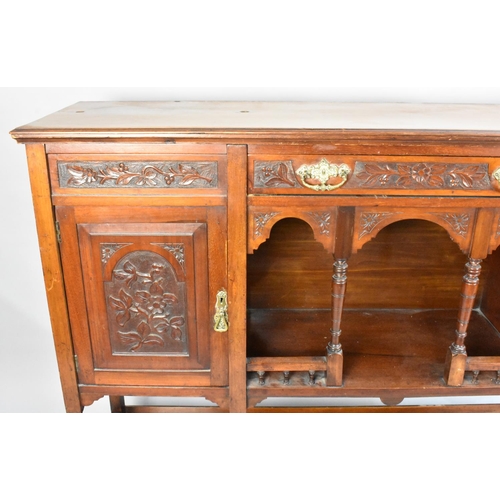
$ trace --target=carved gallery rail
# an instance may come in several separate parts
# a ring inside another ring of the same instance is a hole
[[[66,409],[76,413],[103,396],[109,396],[112,412],[196,411],[498,411],[500,405],[483,404],[483,396],[500,396],[500,185],[500,106],[379,104],[191,102],[135,103],[89,103],[79,103],[10,132],[17,141],[25,143],[50,314]],[[474,403],[445,406],[400,403],[406,398],[431,398],[446,396],[474,396]],[[373,398],[373,406],[341,407],[345,398]],[[301,406],[281,406],[283,397],[298,398]],[[152,398],[143,404],[131,405],[128,396]],[[310,398],[324,398],[328,406],[316,407]],[[157,397],[172,397],[171,403],[157,403]],[[185,398],[196,398],[196,406],[189,406]]]

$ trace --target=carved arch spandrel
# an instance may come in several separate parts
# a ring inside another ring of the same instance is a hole
[[[296,218],[304,221],[312,228],[315,240],[322,244],[328,252],[333,253],[334,249],[337,207],[328,208],[319,206],[317,210],[311,209],[305,209],[294,207],[270,207],[258,206],[256,207],[249,207],[248,218],[248,253],[251,254],[265,241],[269,238],[273,226],[280,220],[287,218]]]
[[[476,212],[475,209],[460,208],[440,209],[412,209],[414,208],[402,209],[399,208],[393,211],[389,209],[360,207],[356,209],[353,239],[353,245],[352,252],[355,253],[364,246],[364,244],[376,237],[381,230],[393,223],[404,220],[415,219],[426,220],[437,224],[445,229],[448,233],[450,237],[459,247],[462,252],[466,254],[470,251]]]
[[[494,218],[493,219],[493,227],[491,232],[491,236],[489,248],[489,254],[496,250],[500,245],[500,209],[496,209]]]

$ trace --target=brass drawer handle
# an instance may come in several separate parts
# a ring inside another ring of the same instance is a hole
[[[325,159],[321,159],[319,163],[311,165],[302,165],[296,172],[302,181],[303,185],[316,191],[331,191],[340,188],[347,181],[351,171],[350,167],[343,163],[339,165],[330,163]],[[341,178],[341,182],[337,183],[331,183],[331,179]]]
[[[493,181],[494,180],[495,180],[500,183],[500,168],[499,166],[492,174]]]
[[[229,326],[227,308],[227,292],[223,289],[217,293],[216,299],[214,321],[214,330],[218,332],[226,332]]]

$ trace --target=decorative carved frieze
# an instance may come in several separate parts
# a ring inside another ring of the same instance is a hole
[[[478,190],[491,188],[490,178],[488,174],[488,164],[484,163],[463,164],[453,163],[413,162],[368,162],[356,161],[354,174],[348,183],[350,187],[397,189],[453,189]]]
[[[184,283],[178,282],[171,264],[164,258],[153,252],[137,251],[129,253],[118,262],[113,271],[111,281],[105,284],[107,311],[112,349],[116,353],[187,353],[187,338],[185,330],[185,315],[186,309]]]
[[[281,188],[290,188],[301,187],[296,178],[291,161],[254,161],[254,187],[259,188],[268,188],[272,187]]]
[[[114,162],[110,161],[66,162],[58,161],[59,185],[64,188],[186,188],[217,188],[217,162],[192,162],[160,161],[144,162],[130,161]]]

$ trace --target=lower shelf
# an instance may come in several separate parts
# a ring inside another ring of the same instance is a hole
[[[259,401],[271,397],[377,397],[390,404],[407,397],[467,396],[500,395],[500,386],[496,371],[484,371],[474,378],[472,372],[468,372],[463,385],[459,387],[448,387],[443,379],[445,357],[450,344],[454,341],[457,311],[452,309],[438,310],[346,310],[343,315],[341,340],[344,355],[343,382],[342,387],[326,387],[325,372],[318,371],[314,375],[314,385],[310,383],[309,372],[290,372],[289,381],[285,385],[283,372],[275,371],[266,372],[264,379],[253,372],[248,373],[247,384],[250,407]],[[330,319],[330,310],[248,310],[248,357],[324,356],[329,339]],[[468,356],[500,356],[500,334],[480,311],[474,311],[470,322],[466,343]]]

